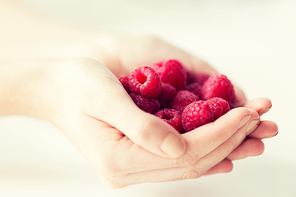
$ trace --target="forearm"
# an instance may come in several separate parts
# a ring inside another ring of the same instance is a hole
[[[20,63],[8,64],[4,64],[0,65],[0,101],[0,116],[7,115],[21,115],[38,116],[36,113],[36,105],[38,97],[36,97],[39,91],[38,84],[40,84],[40,78],[42,78],[42,69],[39,64],[38,68],[33,62],[18,62]]]
[[[50,19],[38,14],[21,4],[14,2],[4,0],[0,0],[0,23],[2,27],[0,33],[0,63],[5,63],[44,57],[50,57],[50,50],[58,46],[68,45],[72,43],[76,40],[82,39],[83,34],[84,35],[88,33],[85,31],[61,24],[56,21],[51,21]]]

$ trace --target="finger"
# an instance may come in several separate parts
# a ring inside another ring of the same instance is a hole
[[[243,106],[250,109],[253,109],[258,112],[260,116],[267,112],[271,109],[272,105],[271,99],[270,101],[268,98],[259,98],[252,100],[248,102]]]
[[[126,185],[151,182],[164,182],[177,180],[190,179],[197,178],[203,175],[212,168],[222,161],[244,140],[246,136],[246,132],[248,124],[245,124],[234,134],[226,141],[223,143],[213,151],[205,156],[195,163],[189,166],[172,168],[146,171],[136,173],[132,173],[122,177],[118,177],[112,180],[114,182],[123,183]]]
[[[157,155],[145,149],[131,141],[128,137],[122,134],[122,132],[104,122],[87,115],[85,116],[79,117],[80,122],[72,128],[70,133],[75,134],[75,135],[68,136],[75,145],[101,176],[111,176],[116,177],[131,173],[150,170],[151,169],[156,169],[165,168],[172,165],[173,161],[177,161],[175,159],[167,158]],[[174,166],[178,166],[178,164],[174,164]]]
[[[139,149],[134,148],[126,155],[127,161],[133,157],[133,164],[135,164],[132,170],[141,171],[157,169],[163,169],[183,166],[187,166],[191,165],[195,163],[201,158],[208,154],[226,141],[237,132],[237,130],[245,125],[247,125],[251,122],[252,118],[258,118],[258,114],[254,111],[249,110],[245,108],[238,108],[231,111],[216,121],[203,126],[184,134],[183,135],[187,145],[187,150],[183,156],[175,160],[170,160],[154,157]],[[137,157],[133,156],[137,154]]]
[[[257,127],[255,131],[250,134],[249,137],[253,138],[257,138],[260,139],[273,137],[277,135],[278,133],[278,128],[276,124],[274,122],[270,121],[261,121],[259,126]]]
[[[222,144],[210,153],[206,155],[198,161],[194,167],[195,168],[199,169],[201,165],[202,166],[207,166],[207,165],[212,167],[224,159],[232,152],[245,140],[247,133],[247,132],[252,121],[251,119],[249,122],[249,123],[240,128],[235,134],[231,136],[231,138]],[[204,173],[211,168],[208,168],[208,169],[202,173]],[[255,114],[254,116],[255,120],[257,118]]]
[[[101,146],[104,146],[106,150],[112,150],[112,156],[105,158],[100,158],[101,162],[112,163],[112,171],[117,173],[119,175],[157,169],[161,169],[191,165],[199,159],[219,146],[232,136],[238,129],[249,122],[250,122],[251,117],[257,118],[255,111],[251,111],[245,108],[237,108],[225,115],[225,117],[217,120],[216,123],[211,123],[188,133],[184,134],[184,138],[188,146],[188,149],[184,155],[177,159],[169,159],[158,156],[144,149],[140,146],[133,144],[128,137],[116,138],[111,147],[107,144],[101,141]],[[111,128],[106,132],[102,132],[100,139],[107,139],[104,141],[109,141],[108,136],[115,136],[119,132],[116,128]],[[93,124],[102,124],[96,120]]]
[[[133,160],[136,165],[134,168],[138,171],[150,170],[157,169],[161,169],[191,165],[218,147],[226,141],[235,134],[238,130],[246,125],[248,125],[247,129],[248,131],[250,126],[252,129],[252,122],[258,120],[259,116],[254,110],[250,110],[246,108],[237,108],[230,111],[219,119],[212,123],[207,124],[192,131],[188,132],[183,135],[187,145],[187,150],[183,156],[175,160],[166,160],[157,158],[153,158],[148,154],[137,149],[134,150],[133,154],[128,154],[132,157],[141,151],[141,156]],[[153,163],[149,162],[149,160],[153,160]]]
[[[197,160],[214,150],[228,139],[237,132],[237,130],[246,124],[248,124],[253,120],[258,118],[258,114],[254,110],[250,110],[246,108],[236,108],[231,110],[226,114],[218,119],[214,122],[204,125],[194,130],[184,134],[184,138],[187,143],[187,150],[186,154]]]
[[[276,124],[274,122],[270,121],[261,121],[260,125],[258,126],[254,132],[253,132],[247,137],[250,137],[244,141],[237,149],[228,156],[228,159],[234,160],[238,159],[242,159],[247,157],[250,156],[256,156],[262,154],[264,150],[264,145],[262,141],[260,139],[268,138],[273,137],[278,134],[278,128]]]
[[[250,138],[248,139],[247,139],[234,150],[227,156],[227,159],[232,160],[237,160],[245,158],[251,156],[256,156],[261,155],[264,151],[264,143],[259,139],[254,138]]]
[[[93,100],[94,111],[92,113],[94,117],[107,123],[118,129],[132,141],[136,144],[153,153],[165,157],[178,158],[185,152],[186,145],[180,133],[171,126],[152,114],[147,113],[137,107],[115,76],[107,76],[107,79],[104,83],[104,87],[105,91],[96,93]]]
[[[204,174],[203,173],[203,177],[205,175],[210,175],[220,173],[226,173],[232,171],[233,167],[233,165],[232,161],[228,159],[225,159],[223,160],[219,163],[210,169]]]

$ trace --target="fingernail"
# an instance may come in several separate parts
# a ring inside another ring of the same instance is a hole
[[[177,158],[181,156],[184,152],[185,146],[183,142],[175,135],[171,133],[170,133],[164,140],[160,147],[162,151],[166,153],[168,155],[174,158]]]
[[[272,137],[274,137],[274,136],[278,135],[278,131],[275,132],[277,133],[274,133]]]
[[[242,119],[240,122],[239,127],[238,125],[238,129],[245,125],[251,118],[251,115],[248,115],[243,118]]]
[[[268,112],[271,108],[266,108],[268,109],[263,109],[259,111],[259,114],[260,116]]]
[[[256,130],[260,123],[260,120],[252,120],[248,126],[247,129],[247,135],[251,134],[252,132]]]

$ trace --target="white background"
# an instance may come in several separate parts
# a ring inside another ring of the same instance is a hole
[[[224,0],[220,1],[168,0],[157,1],[135,0],[20,0],[37,10],[55,19],[73,24],[95,29],[104,29],[120,31],[153,33],[173,44],[189,52],[206,60],[219,71],[225,74],[244,90],[249,99],[260,97],[269,97],[273,103],[273,109],[262,118],[272,120],[278,124],[279,132],[277,137],[264,140],[266,147],[264,155],[234,162],[234,170],[230,173],[203,177],[198,179],[154,184],[144,184],[133,186],[118,190],[112,190],[104,186],[94,171],[84,158],[62,133],[49,123],[26,117],[0,117],[0,197],[25,196],[35,197],[58,196],[86,196],[163,197],[196,196],[215,197],[219,196],[242,197],[256,196],[285,197],[296,196],[296,133],[294,125],[296,116],[296,75],[295,71],[296,63],[296,0]]]

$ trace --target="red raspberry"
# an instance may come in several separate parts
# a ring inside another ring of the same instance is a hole
[[[190,72],[188,72],[187,75],[187,84],[190,84],[195,82],[200,84],[202,86],[206,80],[210,77],[210,75],[206,73],[197,73],[197,74]]]
[[[202,96],[204,100],[206,100],[215,97],[223,98],[225,100],[229,102],[231,102],[233,101],[235,97],[234,88],[232,84],[228,78],[224,75],[220,74],[215,74],[217,75],[213,75],[206,80],[202,88]]]
[[[182,114],[182,124],[185,131],[186,132],[190,131],[198,127],[208,123],[212,121],[212,113],[210,108],[208,102],[200,100],[201,101],[194,102],[188,105],[184,110]]]
[[[230,107],[227,101],[221,98],[215,97],[213,98],[212,98],[208,100],[207,101],[209,105],[209,106],[211,109],[213,118],[212,120],[214,121],[223,115],[227,113],[230,109]]]
[[[193,83],[192,83],[188,85],[187,85],[186,89],[191,92],[198,96],[200,98],[202,98],[202,93],[201,95],[202,91],[202,87],[199,83],[195,82]]]
[[[170,101],[173,96],[175,96],[176,92],[177,92],[175,87],[167,83],[161,83],[162,85],[161,89],[161,93],[160,93],[159,97],[157,97],[158,102],[160,103],[160,107],[161,109],[163,108],[167,108]]]
[[[183,130],[182,121],[182,116],[181,112],[177,111],[173,109],[166,109],[165,107],[165,109],[158,111],[155,115],[171,125],[172,126],[178,131],[179,131],[181,134]]]
[[[186,106],[195,101],[196,101],[200,100],[198,96],[194,94],[193,93],[186,90],[181,90],[177,92],[177,93],[172,99],[170,103],[169,108],[175,109],[176,110],[182,112]]]
[[[156,98],[159,96],[161,89],[161,82],[160,78],[158,74],[153,68],[147,66],[137,67],[134,71],[133,70],[129,78],[129,86],[134,93],[136,93],[140,94],[145,97],[150,98]]]
[[[188,70],[187,71],[186,75],[187,73],[187,84],[191,84],[191,83],[195,82],[195,73],[192,72]]]
[[[131,93],[132,92],[129,86],[129,77],[127,76],[123,76],[119,78],[119,80],[123,86],[125,90],[129,93]]]
[[[203,85],[206,80],[210,77],[210,75],[206,73],[199,73],[197,74],[196,74],[195,78],[195,82],[199,83],[201,86]]]
[[[153,114],[155,114],[158,110],[159,112],[160,106],[157,100],[152,98],[147,98],[141,95],[135,93],[131,93],[130,96],[133,100],[136,105],[141,109],[146,112]]]
[[[187,80],[187,75],[185,67],[177,60],[171,59],[171,60],[159,62],[154,64],[153,68],[158,72],[162,81],[163,82],[168,83],[175,87],[178,90],[185,89]]]

